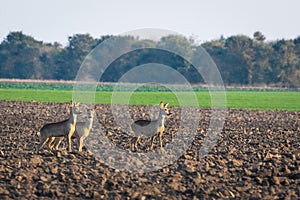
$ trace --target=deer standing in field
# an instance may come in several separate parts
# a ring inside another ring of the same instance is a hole
[[[76,124],[76,128],[75,130],[77,139],[79,146],[79,152],[81,152],[82,151],[83,143],[86,137],[88,137],[89,134],[92,128],[94,115],[95,114],[95,110],[93,109],[88,109],[87,112],[87,117],[86,122],[80,122]]]
[[[44,145],[48,143],[56,137],[67,137],[68,149],[70,153],[72,150],[71,143],[71,139],[75,131],[75,128],[77,120],[77,114],[81,113],[79,109],[79,103],[75,104],[77,103],[72,102],[70,105],[70,113],[69,118],[65,120],[60,122],[50,123],[45,125],[41,128],[39,133],[38,133],[40,137],[40,143],[36,150],[38,152]]]
[[[93,121],[95,112],[95,109],[87,109],[87,118],[85,122],[77,122],[75,127],[75,131],[72,137],[72,139],[77,138],[77,140],[79,147],[79,152],[81,152],[82,151],[83,143],[86,137],[88,137],[89,134],[92,128]],[[56,140],[51,140],[48,144],[49,148],[52,149],[53,147],[57,150],[60,144],[63,139],[63,137],[58,137],[54,139]]]
[[[162,136],[165,129],[164,122],[165,124],[165,118],[171,114],[169,111],[168,107],[169,103],[164,104],[163,102],[160,102],[159,106],[160,106],[158,119],[154,120],[138,120],[134,122],[131,126],[132,129],[136,135],[140,135],[138,137],[133,139],[131,144],[132,150],[137,149],[137,145],[142,135],[142,134],[146,136],[152,136],[150,150],[152,150],[153,149],[154,141],[159,136],[160,146],[162,149]]]

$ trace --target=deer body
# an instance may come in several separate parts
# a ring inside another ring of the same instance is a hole
[[[56,137],[67,137],[68,148],[70,152],[71,150],[72,152],[71,145],[71,138],[75,131],[75,128],[77,120],[77,114],[81,113],[78,108],[78,104],[74,105],[73,103],[70,107],[70,114],[69,118],[65,120],[60,122],[50,123],[43,126],[40,130],[39,137],[40,135],[40,143],[37,149],[37,151],[43,147],[46,144],[52,140]]]
[[[160,146],[162,149],[162,136],[165,129],[164,122],[165,124],[165,118],[170,115],[170,113],[168,109],[168,103],[164,105],[162,101],[160,104],[159,116],[158,119],[150,121],[151,120],[138,120],[134,122],[131,126],[132,129],[136,135],[139,135],[132,146],[132,149],[136,148],[137,144],[138,143],[141,136],[143,135],[148,136],[146,137],[152,136],[151,145],[150,149],[153,149],[154,140],[159,136]]]

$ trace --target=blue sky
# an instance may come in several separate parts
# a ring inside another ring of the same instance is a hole
[[[107,34],[118,34],[129,31],[142,28],[153,28],[168,29],[182,34],[186,36],[194,36],[201,42],[219,38],[222,35],[226,37],[233,35],[242,34],[247,35],[251,37],[255,31],[260,31],[266,36],[267,40],[285,39],[294,38],[300,35],[300,11],[300,0],[205,0],[187,0],[183,1],[165,0],[153,0],[149,1],[141,0],[128,0],[124,1],[108,0],[84,0],[79,1],[71,0],[1,0],[0,25],[0,42],[11,31],[22,31],[26,34],[30,35],[37,39],[47,42],[52,42],[56,41],[66,45],[67,37],[77,33],[89,33],[95,37]]]

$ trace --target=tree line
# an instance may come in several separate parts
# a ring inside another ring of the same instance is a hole
[[[222,36],[218,39],[198,44],[192,39],[181,36],[172,35],[161,38],[159,41],[145,40],[130,36],[115,36],[107,35],[95,38],[88,34],[76,34],[68,37],[68,42],[65,47],[56,42],[52,43],[47,43],[37,40],[30,36],[18,31],[9,33],[0,44],[0,78],[37,79],[66,80],[74,80],[82,62],[91,50],[108,38],[117,37],[121,41],[123,46],[134,47],[140,48],[141,50],[127,55],[123,55],[111,64],[105,72],[100,81],[116,82],[122,75],[132,67],[151,62],[159,63],[167,65],[175,69],[185,76],[192,83],[204,83],[202,77],[191,66],[191,64],[179,56],[158,50],[162,47],[169,47],[174,48],[179,52],[192,59],[200,53],[203,47],[213,59],[217,66],[220,72],[225,85],[263,86],[264,85],[282,87],[300,87],[300,36],[294,39],[283,39],[275,41],[267,41],[264,35],[258,31],[254,33],[252,38],[244,35],[237,35],[224,38]],[[152,49],[147,48],[143,49],[145,46],[154,48]]]

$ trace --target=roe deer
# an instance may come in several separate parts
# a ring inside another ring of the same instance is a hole
[[[45,125],[41,128],[39,133],[40,139],[40,143],[37,149],[36,149],[38,153],[39,148],[40,149],[47,143],[51,140],[53,140],[53,137],[67,137],[68,148],[70,153],[72,151],[71,142],[71,138],[74,133],[77,119],[77,114],[81,113],[78,107],[79,103],[76,104],[72,102],[70,105],[70,113],[69,118],[63,121],[54,123],[50,123]]]
[[[92,128],[94,115],[95,114],[95,110],[93,109],[88,109],[87,112],[87,117],[86,122],[77,122],[75,132],[79,146],[79,152],[83,151],[82,150],[83,144],[84,139],[88,136]]]
[[[77,122],[75,127],[75,131],[72,137],[72,139],[77,138],[77,140],[79,147],[79,152],[83,151],[82,150],[83,144],[84,139],[88,136],[92,128],[93,121],[95,110],[96,109],[87,109],[87,118],[85,122]],[[63,137],[56,137],[58,138],[53,138],[56,140],[51,140],[50,143],[48,143],[49,148],[52,149],[53,147],[57,150],[60,144],[63,139]]]
[[[170,114],[168,107],[169,103],[164,104],[163,102],[160,102],[159,107],[160,105],[159,115],[158,119],[152,121],[148,120],[139,120],[134,122],[131,126],[132,129],[136,135],[140,135],[138,137],[133,139],[131,146],[133,151],[135,147],[136,148],[142,134],[146,136],[152,136],[151,144],[150,148],[152,151],[153,147],[154,141],[159,135],[160,146],[162,149],[162,137],[165,127],[164,125],[166,116],[172,115]]]

